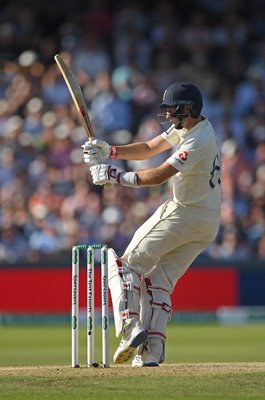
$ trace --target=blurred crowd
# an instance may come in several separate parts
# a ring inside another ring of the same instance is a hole
[[[97,137],[116,144],[149,139],[162,131],[156,116],[156,108],[166,87],[176,80],[191,81],[200,87],[204,98],[203,114],[207,116],[215,127],[221,145],[223,158],[221,227],[214,243],[208,247],[202,256],[206,260],[265,260],[265,13],[264,0],[206,0],[174,1],[166,0],[159,2],[132,0],[51,1],[1,1],[0,10],[0,193],[1,200],[0,219],[0,263],[62,262],[69,260],[70,250],[74,244],[107,243],[121,255],[135,231],[171,193],[170,182],[159,187],[133,189],[116,186],[108,190],[92,185],[88,168],[83,162],[81,145],[87,140],[66,86],[54,61],[54,55],[60,53],[76,74],[83,91]],[[166,159],[167,153],[148,161],[130,162],[114,161],[117,165],[129,170],[158,165]]]

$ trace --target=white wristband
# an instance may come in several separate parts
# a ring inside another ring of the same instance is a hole
[[[118,177],[118,182],[123,186],[136,187],[140,186],[138,184],[138,177],[136,172],[121,172]]]

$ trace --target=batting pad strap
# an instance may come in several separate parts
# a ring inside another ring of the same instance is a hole
[[[132,318],[136,316],[139,317],[139,313],[130,311],[131,310],[126,310],[122,313],[122,317],[123,319]]]
[[[153,337],[161,337],[165,342],[166,338],[166,335],[162,332],[158,331],[154,331],[148,330],[148,336]]]
[[[161,309],[165,311],[170,315],[171,315],[171,307],[170,305],[166,303],[153,301],[151,304],[152,308],[157,309]]]
[[[128,267],[124,266],[123,265],[121,260],[119,259],[116,260],[117,263],[119,274],[123,275],[125,273],[129,273],[130,271],[130,269]],[[121,262],[121,266],[120,264]]]
[[[133,291],[139,294],[140,294],[140,287],[136,286],[133,282],[129,281],[123,281],[123,286],[125,290],[129,291]]]

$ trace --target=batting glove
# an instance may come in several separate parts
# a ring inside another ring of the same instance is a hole
[[[134,172],[129,172],[119,171],[114,167],[110,165],[103,164],[99,164],[91,167],[90,168],[91,173],[93,182],[96,185],[105,185],[110,183],[119,184],[125,186],[137,187],[138,185],[137,178],[137,174]]]
[[[106,141],[95,139],[92,142],[93,146],[97,147],[100,150],[103,160],[106,159],[115,159],[117,156],[117,148],[118,147],[109,145]]]
[[[85,163],[90,167],[94,165],[99,164],[103,162],[103,158],[101,152],[99,148],[93,145],[91,141],[88,141],[83,145],[81,147],[83,150],[83,158]]]

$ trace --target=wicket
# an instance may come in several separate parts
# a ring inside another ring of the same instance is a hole
[[[101,291],[102,321],[102,365],[105,369],[110,366],[109,347],[109,306],[108,283],[108,249],[107,245],[94,244],[96,245],[77,245],[72,248],[72,367],[76,368],[79,367],[79,284],[79,252],[82,248],[86,250],[87,262],[87,309],[86,313],[87,319],[87,366],[90,367],[98,366],[94,359],[94,333],[95,321],[94,298],[94,269],[95,267],[94,252],[97,248],[101,250]]]

